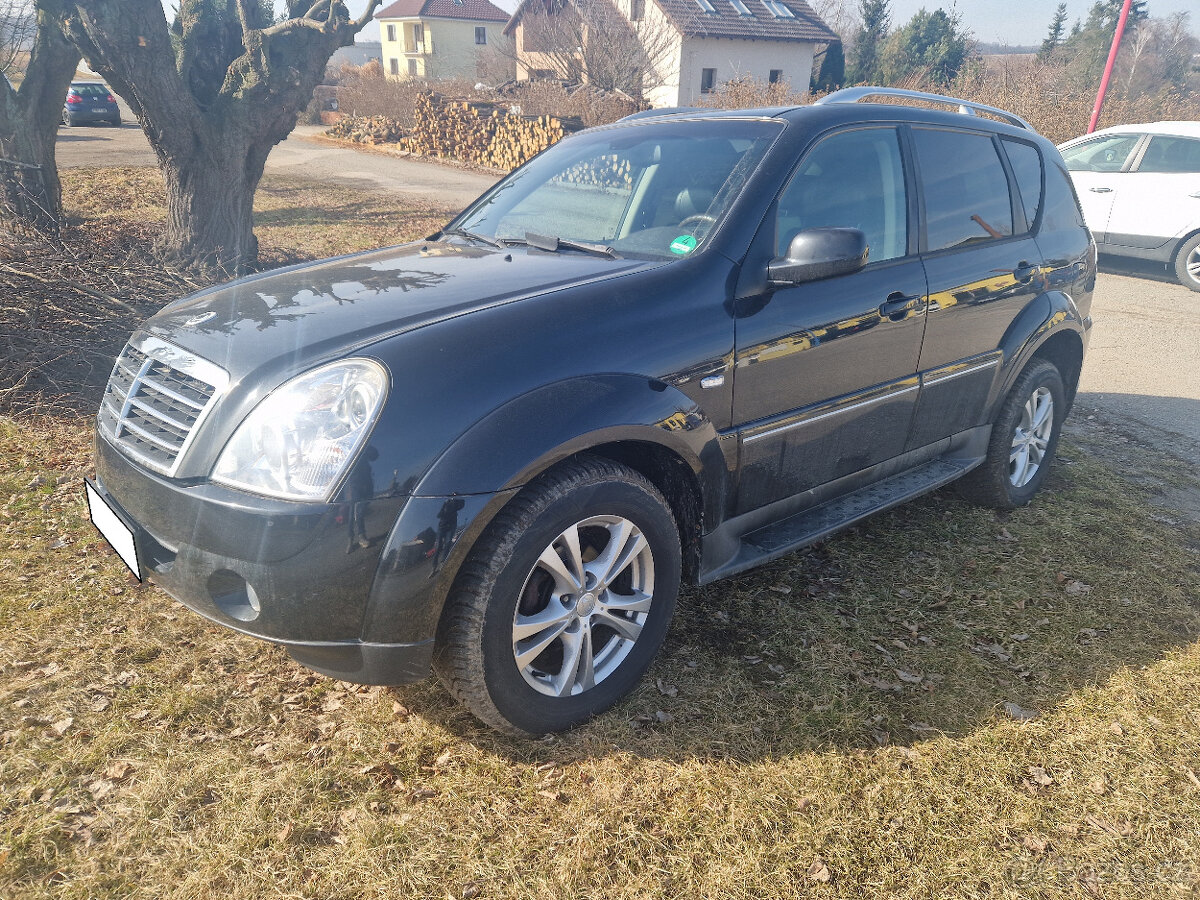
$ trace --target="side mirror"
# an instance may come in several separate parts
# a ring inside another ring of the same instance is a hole
[[[768,284],[777,287],[789,286],[855,272],[867,264],[868,248],[865,234],[860,229],[835,227],[807,229],[795,235],[790,243],[786,257],[773,259],[768,265]]]

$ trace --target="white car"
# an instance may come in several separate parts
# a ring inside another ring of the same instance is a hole
[[[1058,145],[1077,190],[1084,216],[1101,253],[1160,261],[1172,267],[1181,284],[1200,292],[1200,122],[1159,122],[1148,124],[1114,126]]]

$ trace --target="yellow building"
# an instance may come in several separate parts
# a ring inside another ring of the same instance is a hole
[[[485,55],[501,38],[508,14],[487,0],[398,0],[380,11],[376,17],[380,24],[384,72],[389,77],[402,80],[463,78],[473,80],[482,76],[481,65]],[[494,68],[496,54],[491,53],[491,62]]]

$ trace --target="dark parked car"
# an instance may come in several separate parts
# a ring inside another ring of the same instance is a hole
[[[86,124],[105,123],[117,126],[121,125],[121,116],[116,99],[105,84],[97,82],[73,82],[70,86],[63,106],[62,123],[67,126]]]
[[[1004,509],[1027,503],[1043,482],[1074,395],[1090,327],[1096,252],[1057,149],[1015,116],[945,98],[958,112],[857,100],[880,89],[849,89],[808,107],[746,111],[676,110],[584,131],[561,142],[503,180],[429,240],[247,277],[170,304],[137,331],[117,361],[98,418],[96,480],[87,486],[93,518],[130,566],[195,611],[228,627],[284,645],[305,666],[354,683],[397,684],[438,672],[453,693],[489,724],[526,735],[567,728],[614,704],[639,681],[664,639],[681,582],[708,584],[819,540],[866,516],[958,479],[966,496]]]

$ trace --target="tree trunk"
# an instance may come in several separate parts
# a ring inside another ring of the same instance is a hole
[[[30,227],[43,232],[56,232],[62,216],[61,191],[55,156],[55,142],[64,99],[80,58],[80,52],[65,39],[55,18],[39,2],[37,34],[22,84],[15,90],[5,78],[0,85],[0,215],[11,225]]]
[[[258,255],[251,208],[269,150],[295,128],[298,113],[307,105],[335,48],[350,44],[383,0],[367,0],[363,14],[353,20],[341,0],[286,0],[290,18],[276,23],[262,11],[272,8],[249,0],[219,4],[195,0],[178,0],[179,16],[169,30],[161,0],[64,0],[63,28],[91,65],[129,103],[156,152],[168,191],[168,221],[161,248],[183,265],[241,274],[253,266]]]
[[[211,147],[211,140],[193,143],[194,152],[184,155],[159,153],[167,193],[167,226],[160,249],[181,266],[216,270],[229,275],[244,274],[257,259],[258,243],[253,230],[253,202],[271,144],[225,133],[225,141]]]

